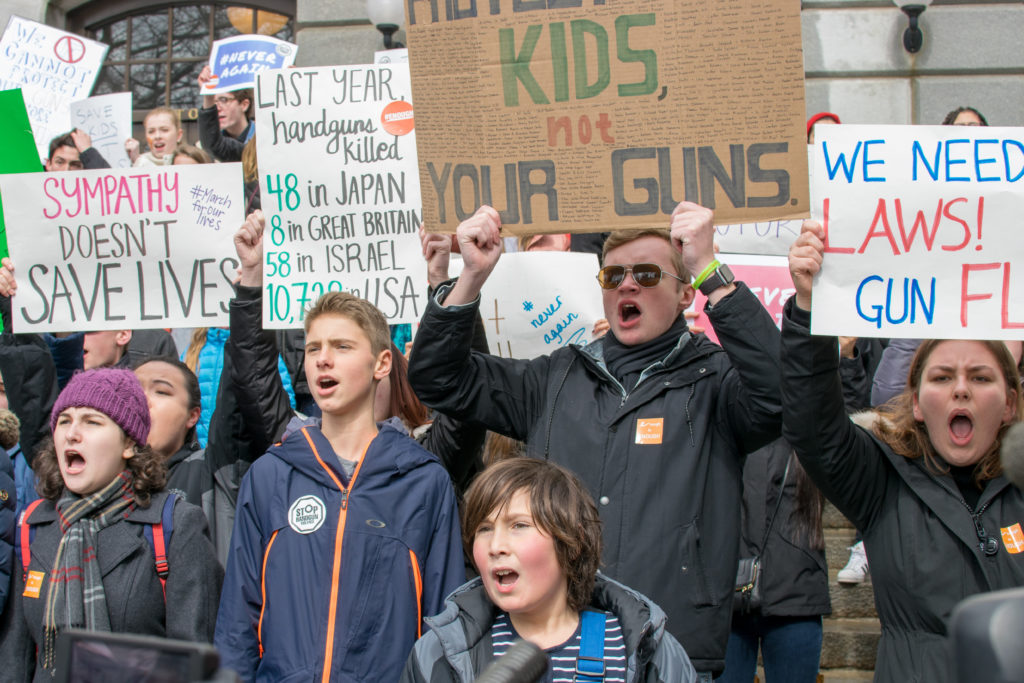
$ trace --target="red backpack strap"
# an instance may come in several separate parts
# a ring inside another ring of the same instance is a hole
[[[157,575],[160,581],[166,604],[166,580],[169,573],[169,565],[167,559],[167,547],[170,536],[173,532],[173,509],[177,496],[173,493],[168,495],[165,500],[160,521],[152,526],[150,538],[153,548]]]
[[[29,518],[34,511],[45,499],[37,499],[28,505],[22,513],[19,523],[20,546],[23,571],[23,581],[27,579],[28,570],[31,558],[30,552],[30,547],[32,539],[32,530],[31,525],[27,522]]]

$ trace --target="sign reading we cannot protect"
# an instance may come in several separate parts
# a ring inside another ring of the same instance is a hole
[[[1024,243],[1021,239],[1024,210],[1024,129],[987,127],[863,126],[839,125],[819,129],[821,142],[814,165],[814,215],[822,220],[827,236],[823,267],[815,281],[812,308],[812,333],[858,336],[978,339],[1019,339],[1024,333]]]
[[[719,224],[805,217],[809,211],[804,126],[804,87],[799,4],[788,0],[507,0],[473,1],[408,0],[406,4],[413,90],[417,101],[417,141],[425,223],[430,229],[450,232],[482,203],[499,209],[505,229],[513,233],[604,231],[613,228],[664,226],[678,201],[689,200],[714,209]]]

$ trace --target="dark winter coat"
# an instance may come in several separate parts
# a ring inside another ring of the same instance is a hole
[[[785,469],[793,451],[787,442],[780,439],[748,455],[743,471],[743,533],[741,555],[746,557],[759,556],[761,560],[761,578],[762,600],[761,615],[772,616],[803,617],[829,614],[831,610],[825,549],[812,549],[804,534],[798,531],[795,516],[796,507],[797,479],[795,458],[787,474]],[[786,478],[781,505],[778,498],[784,474]],[[765,530],[770,523],[771,529],[765,544]]]
[[[426,620],[431,630],[418,641],[406,664],[400,683],[471,683],[494,659],[491,628],[499,612],[488,598],[479,578],[475,578],[461,587],[448,597],[443,612]],[[619,619],[626,648],[626,682],[631,683],[691,683],[697,680],[696,673],[684,650],[665,628],[666,617],[663,611],[646,597],[599,574],[589,607],[614,614]]]
[[[10,459],[4,449],[0,448],[0,615],[4,612],[9,596],[9,589],[11,585],[11,573],[14,566],[14,550],[17,497],[14,476],[14,469]]]
[[[220,129],[217,107],[201,107],[198,117],[199,136],[202,147],[215,159],[222,162],[237,162],[241,160],[244,147],[249,135],[249,131],[254,124],[251,120],[239,139],[234,137]]]
[[[576,472],[598,503],[603,523],[603,572],[651,597],[668,615],[668,629],[686,650],[698,671],[721,672],[730,625],[740,531],[741,468],[743,455],[778,437],[780,426],[778,347],[779,333],[770,316],[743,284],[708,311],[722,347],[686,331],[667,357],[647,368],[636,387],[627,392],[605,367],[602,340],[584,347],[570,346],[531,360],[513,360],[469,351],[477,305],[443,308],[431,298],[416,336],[410,363],[410,381],[424,403],[456,419],[480,422],[492,430],[526,442],[528,455],[548,458]],[[654,425],[658,436],[638,444],[639,421]],[[449,287],[441,286],[438,297],[446,297]]]
[[[226,565],[230,544],[230,538],[234,522],[237,493],[241,478],[247,468],[248,463],[227,463],[215,471],[204,449],[199,449],[197,443],[193,442],[186,445],[167,460],[168,476],[166,488],[188,502],[201,508],[206,518],[210,537],[215,547],[218,560],[222,567]]]
[[[166,581],[166,603],[156,571],[153,547],[144,536],[144,526],[160,523],[166,492],[153,494],[149,508],[136,508],[125,518],[101,530],[98,535],[97,555],[103,574],[103,583],[112,632],[141,634],[201,642],[212,642],[223,571],[216,559],[202,511],[180,499],[174,506],[174,526],[167,552],[169,571]],[[38,598],[22,597],[24,585],[20,562],[14,574],[12,595],[19,596],[4,614],[0,623],[0,670],[5,681],[52,681],[52,674],[36,664],[36,649],[42,650],[43,612],[49,584],[46,580]],[[31,547],[30,571],[51,572],[61,537],[55,506],[47,501],[36,507],[29,519],[36,531]]]
[[[385,425],[371,442],[350,482],[329,443],[317,426],[308,426],[290,434],[255,463],[243,479],[215,640],[224,666],[238,672],[244,681],[318,681],[329,662],[331,681],[396,681],[419,633],[422,617],[441,611],[444,596],[460,584],[465,577],[454,493],[449,479],[437,459],[406,436]]]
[[[39,334],[15,334],[11,332],[11,298],[0,296],[0,313],[3,317],[3,331],[0,335],[0,374],[3,378],[9,403],[9,408],[21,421],[19,442],[27,462],[30,463],[39,445],[51,435],[49,416],[58,394],[57,372],[47,344]]]
[[[821,490],[863,534],[882,631],[874,680],[895,683],[941,683],[951,680],[947,626],[951,611],[962,599],[978,593],[1024,585],[1024,545],[1013,542],[1014,527],[1018,539],[1024,519],[1024,494],[1002,475],[987,483],[973,512],[950,476],[931,473],[922,458],[910,459],[896,455],[883,442],[849,420],[843,406],[835,338],[809,335],[809,315],[788,301],[783,324],[783,383],[784,435],[794,447],[804,467]],[[981,533],[995,540],[993,555],[983,551]]]

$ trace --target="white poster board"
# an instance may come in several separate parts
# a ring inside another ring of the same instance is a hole
[[[813,216],[822,221],[828,233],[823,267],[815,282],[812,309],[812,333],[902,338],[1017,339],[1024,337],[1024,242],[1021,228],[1024,211],[1024,129],[950,126],[866,126],[838,125],[817,129],[820,140],[812,178]]]
[[[245,34],[214,41],[212,45],[209,64],[213,76],[210,82],[203,86],[201,94],[211,95],[254,87],[257,75],[266,70],[290,67],[294,63],[297,52],[297,45],[273,37],[254,34]]]
[[[51,138],[71,131],[69,103],[87,97],[91,91],[108,49],[108,45],[12,15],[0,42],[0,90],[21,88],[41,160],[48,158],[48,146]]]
[[[74,102],[70,106],[71,126],[85,132],[91,137],[92,145],[113,168],[128,168],[132,165],[125,148],[125,141],[132,136],[132,93],[124,92],[97,96]]]
[[[243,187],[240,163],[119,170],[107,169],[66,173],[31,173],[0,176],[9,249],[16,268],[18,290],[12,302],[13,330],[19,332],[131,329],[227,325],[232,286],[239,265],[233,245],[233,234],[243,219]]]
[[[262,207],[266,215],[264,283],[264,327],[269,328],[300,327],[306,310],[326,291],[349,291],[375,304],[391,324],[419,322],[426,302],[427,276],[417,232],[421,222],[420,190],[408,69],[406,64],[302,68],[262,72],[258,77],[256,124]]]
[[[593,324],[604,317],[601,290],[596,280],[599,265],[596,254],[545,251],[508,253],[503,254],[481,291],[480,311],[491,353],[500,357],[528,359],[553,352],[557,348],[571,344],[584,345],[592,341]],[[450,273],[454,276],[461,272],[462,262],[458,257],[452,259]]]

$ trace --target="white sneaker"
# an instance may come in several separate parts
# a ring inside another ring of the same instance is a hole
[[[863,542],[859,542],[849,548],[850,552],[850,557],[848,563],[837,573],[837,581],[841,584],[858,584],[862,583],[869,578],[869,570],[868,561],[864,547]]]

